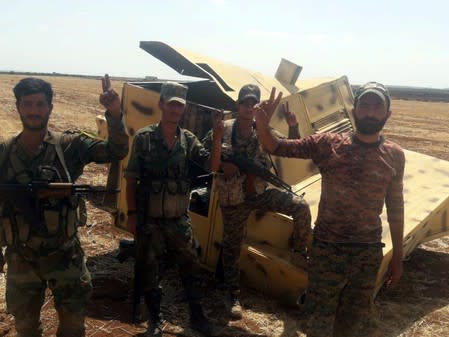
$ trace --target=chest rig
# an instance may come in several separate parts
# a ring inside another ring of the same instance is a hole
[[[222,141],[222,153],[225,161],[226,157],[236,155],[248,158],[261,165],[269,169],[271,164],[266,154],[260,148],[257,136],[257,132],[254,128],[250,137],[246,139],[242,139],[238,137],[238,133],[236,119],[225,121],[224,130]],[[249,173],[243,173],[239,171],[234,176],[226,177],[222,174],[218,174],[216,182],[219,195],[219,202],[221,206],[233,206],[244,202],[245,198],[245,184],[252,184],[256,194],[260,194],[264,192],[267,186],[267,182],[260,178]],[[249,177],[251,181],[247,181]]]
[[[31,256],[36,254],[45,255],[52,253],[76,235],[77,226],[81,224],[85,208],[84,201],[77,195],[60,198],[51,197],[47,198],[39,198],[30,191],[24,193],[20,193],[2,204],[2,217],[0,235],[0,244],[18,247]],[[41,151],[34,159],[30,160],[25,157],[23,152],[18,149],[17,137],[7,141],[7,155],[0,169],[3,183],[14,184],[29,184],[34,181],[53,182],[72,182],[71,177],[66,165],[60,141],[62,135],[58,133],[52,133],[50,138],[45,142]]]
[[[145,199],[143,207],[146,206],[147,218],[177,218],[186,214],[189,205],[190,195],[190,184],[188,160],[190,145],[182,129],[179,131],[179,138],[171,150],[167,149],[162,136],[157,130],[151,130],[142,134],[143,142],[141,152],[141,180],[139,184],[144,191]]]

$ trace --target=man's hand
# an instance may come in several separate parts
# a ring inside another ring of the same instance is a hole
[[[121,104],[119,95],[112,89],[110,80],[108,74],[104,74],[106,75],[102,79],[102,86],[103,92],[100,96],[99,100],[102,105],[110,112],[112,116],[116,118],[120,117],[121,113]]]
[[[401,277],[403,270],[402,254],[394,254],[393,252],[393,256],[389,264],[389,266],[387,274],[387,279],[386,284],[388,288],[393,287],[397,285]]]
[[[298,125],[297,119],[295,114],[289,110],[289,105],[288,101],[282,104],[282,108],[283,114],[289,127],[293,127]]]
[[[268,122],[270,121],[273,114],[279,104],[283,94],[282,91],[281,93],[280,91],[275,100],[276,91],[277,90],[273,87],[271,91],[270,98],[267,100],[261,102],[254,107],[256,108],[260,108],[265,111],[268,117]]]

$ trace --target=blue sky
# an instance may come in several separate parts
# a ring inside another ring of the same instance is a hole
[[[403,85],[449,88],[449,1],[356,1],[352,0],[344,1],[267,1],[199,0],[181,1],[129,0],[89,1],[43,0],[37,1],[13,0],[0,0],[1,15],[0,26],[0,70],[73,73],[98,75],[106,72],[118,76],[141,76],[152,75],[164,78],[179,78],[178,74],[139,48],[139,41],[155,40],[271,75],[275,73],[281,56],[304,67],[301,77],[305,78],[347,75],[351,83],[356,84],[372,80],[391,85]]]

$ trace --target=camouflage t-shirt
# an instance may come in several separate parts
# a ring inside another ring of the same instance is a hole
[[[319,169],[322,176],[322,187],[318,213],[314,230],[314,237],[323,241],[339,243],[375,243],[381,241],[382,228],[380,216],[385,202],[389,225],[403,224],[404,219],[403,184],[405,157],[400,146],[382,138],[377,144],[364,144],[351,134],[338,134],[326,133],[309,136],[299,140],[280,140],[275,154],[281,156],[312,159]]]

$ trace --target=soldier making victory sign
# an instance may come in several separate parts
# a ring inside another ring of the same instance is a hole
[[[223,237],[222,246],[224,277],[225,286],[228,293],[225,300],[231,317],[237,319],[242,318],[242,307],[240,301],[240,252],[245,230],[245,225],[250,213],[254,210],[277,212],[292,216],[293,220],[293,228],[290,245],[296,263],[299,267],[306,268],[307,262],[306,246],[311,234],[311,219],[309,207],[303,198],[292,193],[275,188],[268,188],[268,182],[252,172],[243,172],[234,164],[225,160],[227,155],[236,155],[250,160],[265,170],[270,170],[272,163],[267,153],[262,150],[259,143],[259,133],[254,120],[254,106],[260,102],[260,88],[254,84],[243,85],[239,92],[237,104],[237,115],[235,119],[225,121],[223,136],[221,140],[222,146],[217,149],[221,152],[212,158],[217,161],[211,162],[211,170],[220,172],[216,175],[219,201],[223,219]],[[299,137],[297,121],[294,115],[285,113],[289,129],[289,138],[295,138]],[[269,100],[264,105],[269,115],[273,114],[282,96],[280,93],[275,100],[275,90],[273,89]],[[211,143],[206,137],[205,144]],[[272,129],[274,133],[279,134]]]
[[[400,146],[384,138],[380,132],[391,114],[390,106],[391,101],[388,91],[381,83],[369,82],[358,89],[355,94],[353,113],[356,129],[355,133],[330,133],[316,134],[297,140],[279,139],[273,135],[269,126],[272,100],[260,104],[256,109],[256,121],[261,143],[267,152],[280,156],[312,159],[319,169],[322,177],[320,203],[313,233],[313,241],[310,255],[309,281],[304,310],[309,317],[306,329],[308,337],[357,336],[371,336],[379,333],[373,318],[373,296],[377,275],[383,256],[381,212],[385,203],[393,247],[393,253],[389,267],[387,285],[395,285],[399,281],[402,271],[404,211],[403,188],[403,178],[405,162],[404,154]]]
[[[7,309],[14,317],[18,337],[37,337],[43,335],[40,320],[40,311],[45,299],[45,291],[47,287],[51,289],[60,324],[55,336],[62,337],[76,337],[85,335],[84,321],[86,304],[92,289],[91,277],[86,267],[84,253],[77,234],[77,227],[83,225],[86,218],[82,216],[83,200],[77,195],[39,197],[34,193],[21,194],[14,192],[1,198],[0,207],[1,214],[0,241],[1,247],[6,246],[7,279],[6,288],[6,297]],[[100,102],[107,110],[105,114],[108,124],[109,137],[105,141],[94,139],[84,133],[76,131],[55,132],[48,129],[48,122],[53,109],[53,91],[50,83],[38,78],[23,78],[13,89],[16,99],[16,107],[24,128],[18,135],[0,144],[0,184],[28,185],[37,181],[52,183],[72,183],[82,174],[84,166],[90,162],[105,163],[122,159],[128,152],[128,138],[123,123],[119,96],[111,87],[107,74],[103,80],[103,92],[100,96]]]
[[[162,113],[160,122],[140,129],[134,139],[131,155],[125,174],[127,183],[126,196],[128,208],[128,230],[135,234],[137,245],[136,272],[135,278],[142,286],[144,299],[150,315],[147,336],[162,336],[162,322],[161,303],[162,291],[160,284],[162,273],[161,267],[166,261],[174,262],[178,265],[181,279],[186,293],[190,311],[190,320],[193,328],[209,336],[218,335],[220,331],[204,316],[201,304],[203,293],[201,285],[201,270],[194,246],[191,222],[188,213],[192,175],[195,167],[200,166],[208,170],[211,154],[206,150],[193,133],[179,126],[186,104],[187,87],[174,82],[167,82],[162,85],[160,95],[159,107]],[[214,121],[213,143],[219,146],[222,132],[221,118]],[[134,291],[139,291],[136,286]]]

